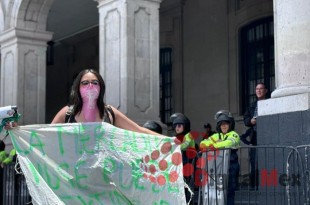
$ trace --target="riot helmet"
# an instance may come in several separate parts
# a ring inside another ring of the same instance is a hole
[[[170,118],[171,123],[173,123],[174,120],[178,117],[182,117],[185,115],[181,113],[175,113],[171,115]]]
[[[182,115],[177,116],[173,121],[173,127],[174,131],[177,125],[178,124],[182,124],[183,126],[183,131],[182,133],[178,133],[184,135],[190,132],[191,128],[190,127],[190,121],[186,116],[182,114]]]
[[[215,119],[217,123],[216,127],[216,131],[219,132],[221,132],[220,126],[222,121],[223,122],[224,121],[229,123],[229,128],[228,132],[232,131],[233,129],[234,131],[235,126],[235,122],[234,118],[230,112],[226,110],[222,110],[218,111],[215,115]]]
[[[162,134],[162,128],[157,122],[153,121],[147,121],[143,126],[143,127],[148,129],[157,133]]]

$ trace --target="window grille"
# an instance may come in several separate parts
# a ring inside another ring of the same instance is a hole
[[[160,51],[160,117],[162,122],[167,124],[172,113],[172,92],[171,94],[172,88],[172,75],[171,77],[172,71],[172,59],[171,57],[172,53],[172,49],[170,48],[161,48]]]
[[[241,29],[241,57],[240,55],[241,63],[241,97],[242,101],[241,108],[242,113],[244,113],[246,108],[253,102],[256,100],[255,87],[258,82],[263,82],[266,86],[268,90],[267,97],[269,97],[271,91],[275,89],[275,83],[274,40],[274,32],[273,17],[268,17],[256,21],[246,26]]]

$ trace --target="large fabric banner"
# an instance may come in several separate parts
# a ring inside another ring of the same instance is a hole
[[[182,170],[182,159],[180,148],[175,142],[175,138],[153,136],[120,129],[106,123],[75,123],[71,124],[35,125],[20,126],[9,131],[14,146],[18,154],[18,159],[24,175],[34,204],[44,205],[51,204],[93,205],[97,204],[114,205],[125,205],[129,204],[142,205],[181,205],[185,204],[184,186]]]

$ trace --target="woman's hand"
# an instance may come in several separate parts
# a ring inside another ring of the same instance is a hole
[[[6,122],[5,126],[4,127],[5,130],[9,130],[13,128],[13,127],[17,127],[18,126],[17,122]]]

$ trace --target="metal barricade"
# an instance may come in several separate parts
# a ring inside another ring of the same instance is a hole
[[[15,163],[10,163],[12,164],[6,165],[2,168],[0,168],[0,181],[1,185],[0,200],[0,204],[5,205],[31,205],[31,198],[29,193],[24,175],[16,173],[15,168]]]
[[[237,149],[237,159],[239,170],[236,166],[234,170],[238,170],[237,179],[237,186],[233,188],[234,194],[234,200],[232,204],[239,205],[310,205],[310,145],[297,146],[299,147],[281,146],[243,146]],[[228,192],[228,185],[231,179],[231,161],[231,150],[228,149],[210,151],[203,153],[198,153],[194,160],[189,162],[193,164],[194,170],[188,184],[191,186],[192,190],[198,190],[190,203],[196,205],[226,205],[227,201],[230,202],[227,196]],[[0,169],[0,204],[7,205],[22,205],[31,204],[31,199],[27,188],[25,179],[22,174],[17,174],[15,170],[15,164],[11,164]]]
[[[303,192],[305,200],[305,204],[309,205],[310,203],[310,158],[309,160],[310,152],[310,145],[304,145],[296,147],[296,149],[301,157],[302,173],[300,180],[301,178],[301,183],[303,186]]]
[[[198,154],[195,164],[195,185],[199,186],[198,199],[194,204],[201,205],[224,205],[228,204],[243,205],[310,205],[310,162],[309,158],[310,150],[310,145],[308,146],[293,147],[287,146],[245,146],[238,148],[237,154],[238,158],[238,165],[231,169],[230,161],[228,151],[229,149],[210,151]],[[228,184],[235,178],[232,170],[238,170],[236,186],[230,184],[230,190]],[[232,193],[233,190],[234,202],[228,201],[233,197],[227,197],[227,194]]]
[[[226,150],[217,150],[205,152],[201,154],[201,157],[202,163],[197,167],[201,169],[201,184],[199,194],[199,198],[198,203],[203,205],[214,204],[226,204],[227,200],[228,178],[229,161],[230,155],[230,149]]]
[[[304,176],[303,172],[303,157],[296,148],[288,146],[257,146],[255,147],[241,147],[239,150],[239,156],[241,156],[240,163],[240,167],[247,167],[247,171],[241,172],[239,175],[239,199],[235,199],[235,204],[251,204],[296,205],[301,205],[305,204],[307,196],[305,196],[305,189],[306,185],[305,181],[301,180]],[[249,156],[248,160],[245,160],[241,157],[247,155]]]

